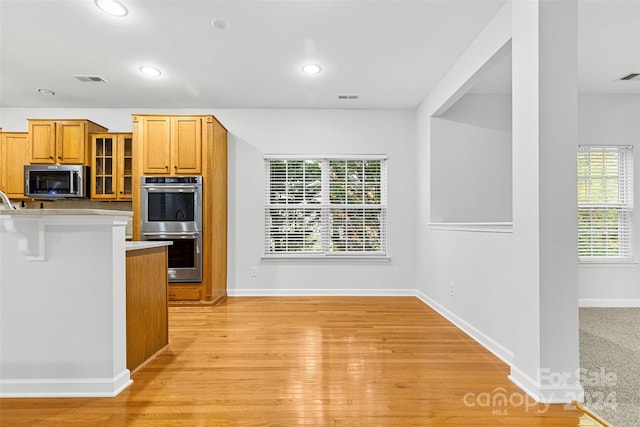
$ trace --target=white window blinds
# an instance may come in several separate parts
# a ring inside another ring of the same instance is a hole
[[[633,261],[632,219],[633,215],[633,156],[632,147],[622,146],[580,146],[578,152],[578,251],[579,262],[622,262]]]
[[[292,255],[296,256],[357,255],[386,255],[386,156],[358,156],[347,158],[329,157],[303,158],[295,156],[278,157],[266,156],[265,161],[265,256]]]

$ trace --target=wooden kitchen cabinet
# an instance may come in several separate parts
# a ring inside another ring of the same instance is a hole
[[[142,129],[142,152],[143,166],[142,170],[144,175],[202,175],[202,118],[198,116],[140,116],[140,125]]]
[[[88,166],[91,162],[89,145],[89,133],[107,132],[108,129],[89,120],[28,119],[29,140],[31,151],[31,163],[36,164],[83,164]]]
[[[133,172],[133,138],[131,133],[100,133],[91,135],[91,151],[92,155],[91,168],[91,198],[95,200],[132,200]]]
[[[28,134],[25,132],[0,132],[0,190],[6,193],[11,200],[25,200],[29,198],[24,196],[24,165],[30,164],[31,158],[30,147],[28,141]]]
[[[202,176],[203,180],[202,199],[202,282],[169,283],[169,300],[176,304],[215,304],[225,299],[227,295],[227,230],[228,166],[227,129],[212,115],[204,115],[198,116],[133,114],[133,205],[133,240],[141,240],[140,225],[141,205],[140,177],[146,175],[169,175]]]

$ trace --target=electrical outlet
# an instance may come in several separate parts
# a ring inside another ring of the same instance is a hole
[[[253,277],[257,277],[258,273],[257,268],[256,266],[252,266],[250,270],[250,276]]]
[[[449,292],[450,296],[455,296],[455,286],[454,282],[450,282],[449,287]]]

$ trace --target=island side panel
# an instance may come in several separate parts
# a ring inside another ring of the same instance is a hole
[[[126,254],[126,287],[127,295],[126,299],[127,323],[127,368],[132,372],[168,344],[168,263],[167,246],[146,249],[128,250]]]

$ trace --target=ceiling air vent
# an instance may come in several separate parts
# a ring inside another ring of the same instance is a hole
[[[639,78],[640,77],[640,73],[630,73],[620,78],[619,80],[634,80]]]
[[[359,95],[351,94],[339,94],[338,97],[338,99],[343,100],[355,100],[359,98]]]
[[[108,81],[102,77],[101,76],[81,75],[73,75],[73,77],[80,81],[85,82],[87,82],[108,83]]]

